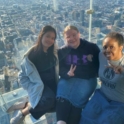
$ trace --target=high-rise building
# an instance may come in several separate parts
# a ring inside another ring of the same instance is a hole
[[[81,10],[80,13],[80,18],[82,26],[84,26],[84,15],[85,11],[83,10]]]
[[[58,11],[58,1],[57,0],[53,0],[53,7],[54,11]]]
[[[77,16],[76,18],[76,11],[73,11],[72,14],[72,19],[75,20],[76,20]]]
[[[79,12],[74,10],[72,13],[72,19],[77,21],[80,15],[80,13]]]
[[[114,21],[114,26],[118,27],[122,27],[121,20],[119,19]]]

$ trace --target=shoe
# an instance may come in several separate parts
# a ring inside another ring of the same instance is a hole
[[[24,98],[24,99],[18,102],[17,102],[9,108],[8,108],[7,112],[9,113],[15,110],[23,109],[28,101],[28,98]]]
[[[21,111],[20,110],[16,110],[13,114],[13,116],[10,121],[10,124],[21,124],[23,122],[24,118],[24,116],[23,116]]]

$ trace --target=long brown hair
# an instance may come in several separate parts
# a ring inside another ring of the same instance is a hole
[[[40,32],[36,43],[35,48],[36,51],[40,51],[43,50],[42,39],[45,33],[46,34],[48,32],[54,32],[55,34],[55,40],[56,38],[56,31],[52,26],[48,25],[47,25],[43,27]],[[50,46],[53,47],[55,45]]]
[[[35,54],[36,54],[40,56],[43,51],[42,39],[45,33],[46,34],[48,32],[54,32],[55,34],[55,40],[57,36],[56,31],[52,26],[48,25],[47,25],[43,27],[40,32],[36,43],[34,47]],[[50,59],[50,61],[54,62],[53,61],[55,62],[56,60],[56,58],[53,52],[54,52],[54,46],[55,42],[53,45],[48,48],[47,53]]]

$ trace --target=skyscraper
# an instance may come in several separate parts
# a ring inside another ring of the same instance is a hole
[[[77,11],[75,9],[72,13],[72,19],[77,21],[80,15],[81,14]]]
[[[83,10],[81,10],[80,13],[80,18],[82,26],[84,26],[84,15],[85,11]]]
[[[53,7],[54,11],[58,11],[58,1],[57,0],[53,0]]]

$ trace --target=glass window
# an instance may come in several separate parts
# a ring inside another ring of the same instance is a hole
[[[102,50],[102,41],[106,34],[112,31],[117,31],[124,34],[124,0],[103,0],[105,1],[99,0],[59,0],[1,0],[0,3],[0,123],[4,124],[8,124],[7,119],[12,115],[6,114],[6,109],[17,101],[21,98],[27,97],[27,92],[23,90],[18,80],[18,73],[20,69],[21,62],[24,54],[28,49],[36,43],[38,35],[40,31],[43,26],[48,24],[54,26],[57,32],[57,39],[56,41],[59,47],[64,44],[63,31],[64,27],[70,24],[75,25],[79,30],[83,39],[89,40],[89,31],[91,34],[90,37],[91,37],[90,42],[96,43]],[[91,15],[91,32],[89,28],[89,21]],[[2,120],[4,116],[4,121]]]

